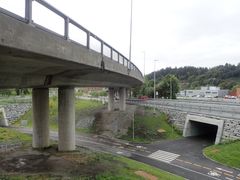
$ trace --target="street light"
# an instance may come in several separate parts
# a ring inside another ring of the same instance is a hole
[[[142,52],[144,56],[144,64],[143,68],[144,78],[145,76],[145,63],[146,55],[145,51],[142,51]]]
[[[154,115],[155,113],[156,103],[155,99],[156,101],[156,74],[155,70],[156,66],[156,62],[160,60],[154,60]]]

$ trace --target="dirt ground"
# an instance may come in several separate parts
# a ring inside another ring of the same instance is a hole
[[[68,179],[74,177],[85,177],[88,179],[95,179],[95,176],[103,173],[112,169],[114,169],[112,164],[104,162],[99,156],[99,155],[88,150],[83,148],[79,148],[74,152],[69,153],[57,152],[57,146],[51,146],[53,147],[40,151],[35,150],[29,147],[20,149],[7,153],[0,153],[0,179],[11,179],[11,176],[18,177],[22,176],[26,179],[33,179],[41,177],[45,179],[44,177],[51,177],[55,179]]]

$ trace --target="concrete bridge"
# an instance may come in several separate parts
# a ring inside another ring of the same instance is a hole
[[[50,30],[35,23],[32,17],[32,0],[25,0],[25,17],[19,16],[0,7],[0,88],[32,88],[33,116],[33,147],[37,148],[41,148],[49,146],[49,88],[54,87],[58,87],[58,100],[59,148],[60,151],[67,151],[75,149],[75,128],[74,87],[92,86],[97,87],[109,87],[109,98],[108,108],[111,112],[113,108],[114,91],[119,91],[120,101],[120,110],[125,110],[126,89],[136,85],[140,85],[143,81],[143,77],[139,69],[122,54],[98,37],[64,14],[43,0],[34,0],[38,3],[60,17],[64,20],[64,35],[62,36]],[[85,44],[80,44],[69,38],[70,33],[69,28],[70,25],[74,26],[87,35]],[[97,41],[100,45],[100,50],[93,50],[93,41]]]

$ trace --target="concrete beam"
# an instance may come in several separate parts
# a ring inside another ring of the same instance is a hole
[[[60,87],[58,90],[58,123],[59,129],[58,127],[59,139],[58,150],[61,151],[71,151],[75,150],[75,103],[74,88],[72,87]]]
[[[119,108],[121,111],[125,111],[126,109],[126,88],[119,88]]]
[[[108,91],[108,111],[110,111],[114,110],[114,88],[109,88]]]
[[[49,89],[47,88],[34,88],[32,91],[32,99],[33,119],[33,135],[32,146],[35,148],[44,148],[49,146]]]

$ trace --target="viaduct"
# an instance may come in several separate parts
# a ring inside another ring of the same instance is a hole
[[[113,108],[114,90],[118,90],[120,98],[120,110],[125,110],[126,98],[126,89],[143,83],[143,76],[137,67],[124,56],[108,44],[76,22],[43,0],[35,0],[35,2],[53,12],[64,20],[64,36],[60,35],[50,30],[35,23],[32,14],[33,0],[25,0],[25,16],[23,17],[17,15],[0,7],[0,88],[32,88],[33,118],[33,148],[41,148],[49,146],[49,88],[54,87],[58,87],[58,119],[59,125],[58,130],[59,138],[58,147],[60,151],[70,151],[75,149],[75,128],[74,87],[108,87],[109,91],[108,108],[110,112]],[[69,37],[70,33],[69,28],[70,24],[86,34],[85,44],[80,44]],[[93,41],[97,41],[100,45],[100,50],[93,50]]]

